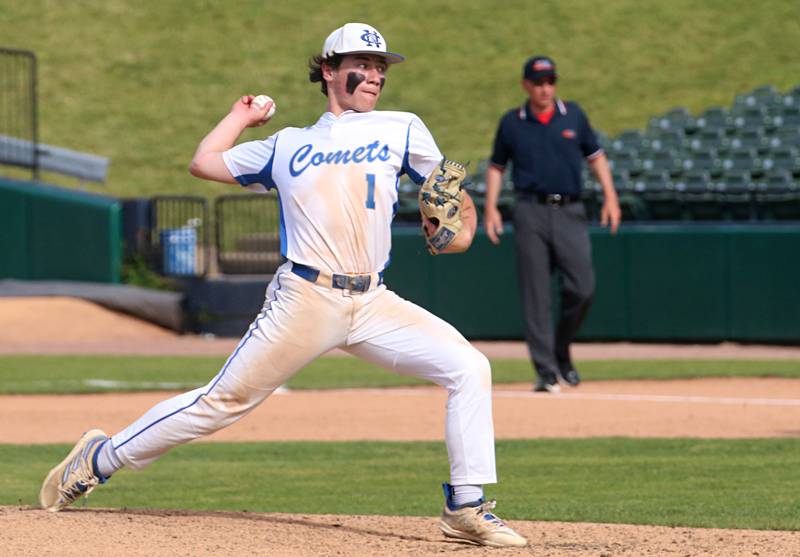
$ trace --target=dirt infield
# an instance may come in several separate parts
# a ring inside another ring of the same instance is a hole
[[[531,392],[528,384],[495,386],[494,394],[495,437],[505,439],[615,436],[644,437],[742,438],[800,436],[800,380],[771,378],[767,379],[709,379],[662,382],[586,382],[577,389],[570,389],[557,396]],[[446,394],[443,389],[430,387],[396,389],[354,389],[331,391],[293,391],[275,394],[237,424],[208,437],[207,441],[374,440],[443,440]],[[72,443],[83,431],[99,426],[111,432],[118,431],[155,404],[175,393],[151,393],[41,396],[0,396],[0,443]]]
[[[39,557],[45,555],[76,557],[116,555],[132,557],[219,556],[274,555],[284,557],[336,556],[413,557],[450,555],[489,556],[586,557],[686,557],[715,556],[719,557],[800,556],[800,536],[797,532],[703,529],[575,523],[509,521],[510,525],[528,538],[530,545],[522,549],[488,549],[446,540],[440,535],[434,518],[324,515],[296,515],[264,513],[188,512],[179,511],[69,510],[56,514],[36,510],[0,507],[0,547],[4,555]]]
[[[0,555],[242,555],[271,554],[288,556],[325,555],[423,556],[448,554],[497,555],[496,551],[443,540],[432,517],[382,517],[72,509],[55,515],[31,508],[0,507]],[[800,435],[800,381],[781,379],[712,379],[662,382],[587,382],[558,396],[530,393],[528,384],[497,387],[494,402],[497,438],[622,436],[645,437],[775,437]],[[278,393],[245,419],[208,440],[359,439],[442,439],[445,397],[441,390],[426,387],[384,390],[360,390]],[[226,354],[235,347],[237,340],[178,337],[160,328],[109,312],[90,303],[66,299],[1,299],[0,304],[0,353],[31,353]],[[800,555],[800,533],[512,521],[512,525],[531,540],[528,549],[502,551],[502,555],[585,556],[649,555],[702,556]],[[171,393],[144,393],[125,395],[0,397],[0,443],[73,442],[83,429],[100,426],[114,432]],[[610,345],[577,345],[575,359],[682,357],[800,358],[800,348],[732,345],[689,346],[633,345],[618,343]],[[479,343],[479,348],[492,357],[527,357],[521,343]],[[80,532],[81,543],[69,543]]]

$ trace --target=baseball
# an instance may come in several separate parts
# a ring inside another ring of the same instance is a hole
[[[260,110],[268,103],[272,101],[273,105],[265,116],[263,120],[265,121],[270,119],[275,114],[276,110],[276,106],[272,98],[266,95],[257,95],[253,100],[251,104]]]

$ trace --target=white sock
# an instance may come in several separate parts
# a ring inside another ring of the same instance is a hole
[[[453,505],[458,506],[475,502],[483,497],[483,490],[481,485],[458,485],[456,486],[452,486],[453,492]]]
[[[96,472],[99,472],[103,477],[107,478],[109,477],[118,470],[123,467],[123,463],[118,458],[112,446],[111,439],[105,442],[98,452],[96,462]]]

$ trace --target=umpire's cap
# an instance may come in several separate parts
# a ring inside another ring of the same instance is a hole
[[[386,42],[382,35],[372,26],[361,23],[347,23],[330,34],[324,43],[322,51],[322,58],[326,59],[335,54],[356,54],[363,53],[380,55],[385,58],[387,63],[401,63],[405,58],[399,54],[388,52]]]
[[[551,58],[544,56],[534,56],[527,60],[523,68],[523,78],[527,80],[532,81],[545,77],[556,77],[558,76],[555,63]]]

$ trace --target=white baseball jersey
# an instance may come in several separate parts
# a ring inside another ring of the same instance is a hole
[[[376,111],[364,113],[348,111],[337,117],[327,111],[316,124],[305,128],[285,128],[264,140],[242,143],[225,152],[223,158],[231,174],[244,186],[255,185],[261,192],[277,187],[280,205],[282,255],[292,261],[336,273],[369,273],[382,271],[388,265],[391,240],[390,225],[397,208],[399,179],[405,172],[415,183],[421,183],[441,160],[442,155],[429,131],[417,116],[408,112]]]

